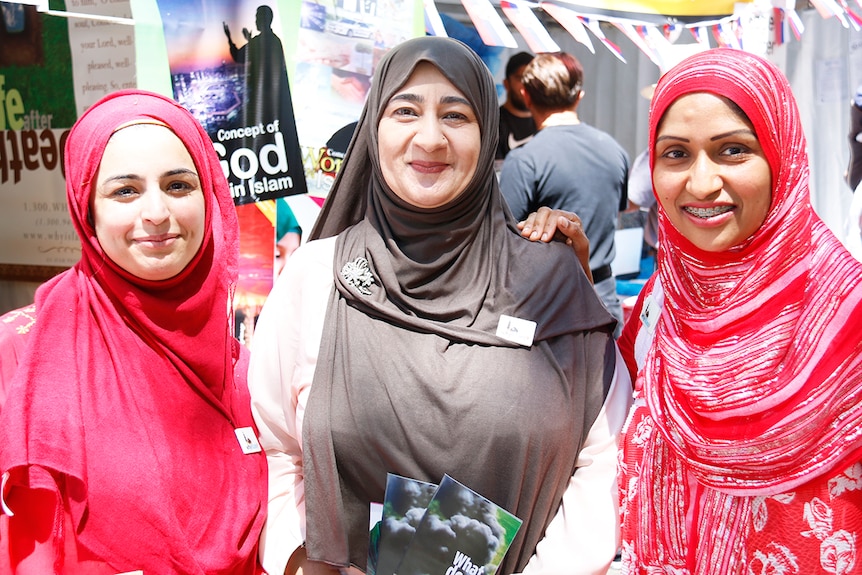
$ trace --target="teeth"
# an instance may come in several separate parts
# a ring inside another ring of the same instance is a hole
[[[704,208],[684,207],[683,209],[696,217],[703,218],[707,218],[716,216],[732,210],[733,206],[718,206],[716,207]]]

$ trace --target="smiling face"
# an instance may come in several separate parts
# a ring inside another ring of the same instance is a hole
[[[111,136],[102,158],[91,203],[97,239],[108,257],[127,272],[143,279],[156,281],[168,279],[180,273],[196,255],[202,243],[205,226],[205,202],[196,168],[189,153],[179,138],[167,127],[149,124],[140,124],[121,129]]]
[[[476,114],[465,96],[432,64],[423,62],[417,66],[408,80],[390,99],[382,113],[378,126],[379,155],[383,177],[394,193],[412,205],[423,208],[434,208],[447,203],[457,197],[466,187],[475,173],[480,152],[480,129]]]
[[[712,252],[727,250],[749,238],[763,223],[769,211],[772,185],[770,168],[762,148],[750,123],[738,109],[723,98],[706,92],[684,95],[669,106],[658,126],[656,136],[653,181],[657,197],[673,226],[698,248]]]

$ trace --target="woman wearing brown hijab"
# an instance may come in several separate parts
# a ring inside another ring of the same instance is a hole
[[[331,571],[366,569],[370,504],[383,501],[387,472],[438,484],[446,473],[525,521],[502,563],[500,573],[605,573],[616,549],[615,473],[616,436],[628,405],[630,382],[618,365],[613,339],[614,321],[599,302],[572,249],[559,242],[533,244],[522,237],[499,192],[493,168],[498,118],[494,81],[478,56],[457,40],[425,37],[399,44],[380,63],[348,154],[308,242],[293,254],[265,306],[256,329],[250,373],[253,409],[270,465],[269,520],[262,541],[262,560],[269,573]]]

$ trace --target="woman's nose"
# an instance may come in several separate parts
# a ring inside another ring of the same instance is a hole
[[[161,189],[156,186],[149,186],[141,199],[142,203],[141,218],[155,224],[159,224],[165,221],[169,217],[170,213],[165,197]]]
[[[691,167],[688,182],[689,193],[698,198],[705,198],[722,189],[722,180],[720,174],[720,167],[706,154],[699,154],[695,159]]]
[[[424,150],[429,151],[436,149],[446,144],[447,140],[439,124],[435,118],[426,117],[422,119],[417,128],[417,132],[414,137],[414,142]]]

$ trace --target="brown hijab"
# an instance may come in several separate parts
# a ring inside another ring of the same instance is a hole
[[[498,103],[493,79],[481,59],[463,43],[448,38],[424,37],[406,41],[389,52],[378,65],[366,105],[342,167],[311,235],[312,239],[338,235],[334,264],[336,288],[329,302],[304,433],[308,557],[340,565],[365,565],[368,540],[368,502],[382,501],[387,471],[437,483],[447,472],[526,521],[503,566],[507,572],[524,566],[557,508],[584,438],[601,405],[613,370],[612,319],[598,300],[573,251],[562,243],[538,244],[522,239],[499,191],[493,165],[498,129]],[[482,139],[476,174],[465,190],[448,204],[432,209],[418,208],[399,198],[383,180],[378,153],[377,124],[384,107],[422,61],[435,65],[469,99],[479,120]],[[524,347],[495,335],[501,314],[537,322],[533,346]],[[534,423],[549,407],[564,425],[552,431],[561,435],[552,441]],[[364,283],[348,272],[363,260]],[[504,421],[506,430],[487,426]]]

